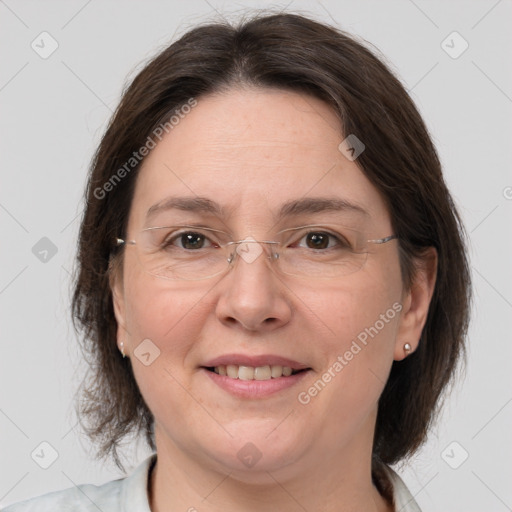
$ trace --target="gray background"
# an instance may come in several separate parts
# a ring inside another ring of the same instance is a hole
[[[511,227],[512,208],[511,141],[512,81],[510,63],[512,5],[511,1],[364,1],[222,2],[211,0],[114,2],[105,0],[41,1],[0,0],[0,128],[1,162],[0,215],[1,229],[0,272],[1,353],[0,364],[0,505],[83,482],[101,483],[120,475],[113,466],[93,461],[93,450],[77,426],[72,402],[84,368],[69,317],[69,289],[86,169],[127,78],[133,77],[141,62],[196,23],[223,15],[230,17],[250,7],[285,7],[290,11],[302,11],[365,38],[382,51],[413,96],[432,133],[442,159],[447,180],[470,234],[475,300],[465,379],[458,382],[428,443],[409,464],[398,468],[424,512],[512,511],[512,444],[511,440],[512,406],[510,320],[512,312]],[[34,40],[39,52],[51,50],[51,40],[38,34],[46,30],[58,44],[57,50],[45,60],[30,46]],[[142,447],[125,452],[131,468],[147,454]],[[441,43],[456,30],[470,46],[457,58],[451,58],[463,48],[463,41],[454,36]],[[39,443],[48,442],[59,456],[47,470],[39,467],[52,461],[52,449]]]

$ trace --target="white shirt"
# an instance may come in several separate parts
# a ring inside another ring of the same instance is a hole
[[[150,512],[148,493],[148,481],[149,471],[157,455],[153,454],[137,467],[130,476],[98,486],[86,484],[60,491],[50,493],[8,506],[0,512],[86,512],[125,512]],[[393,485],[395,512],[421,512],[414,499],[401,479],[392,469],[388,468],[388,475]]]

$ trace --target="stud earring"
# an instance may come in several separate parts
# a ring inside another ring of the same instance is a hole
[[[126,356],[124,349],[124,343],[122,340],[120,343],[120,350],[123,358],[127,357]]]
[[[403,349],[404,347],[404,350],[406,354],[406,357],[411,352],[412,348],[410,344],[409,343],[405,343]]]

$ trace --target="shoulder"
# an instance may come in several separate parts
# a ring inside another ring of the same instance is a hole
[[[139,512],[150,512],[147,493],[147,481],[148,473],[154,459],[154,455],[144,461],[129,477],[115,480],[99,486],[84,484],[60,491],[53,492],[17,503],[4,508],[1,512],[57,512],[61,511],[78,512],[119,512],[128,512],[132,510]]]
[[[3,509],[3,512],[29,512],[36,511],[40,512],[65,510],[85,512],[93,511],[97,512],[98,508],[106,512],[117,511],[116,505],[119,501],[120,490],[123,480],[116,480],[100,486],[88,485],[81,485],[60,491],[53,492],[37,497],[20,502]]]
[[[400,476],[392,469],[386,465],[385,471],[392,485],[395,510],[401,512],[421,512],[421,510]]]

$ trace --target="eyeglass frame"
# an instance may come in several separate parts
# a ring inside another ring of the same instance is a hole
[[[152,273],[146,269],[143,270],[152,276],[162,279],[174,281],[198,281],[215,277],[230,269],[236,258],[237,250],[234,250],[227,259],[227,265],[226,269],[218,272],[209,276],[196,279],[172,278]],[[281,245],[283,242],[264,240],[246,239],[236,241],[230,241],[223,244],[218,243],[221,249],[233,245],[239,245],[245,243],[253,243],[269,245]],[[180,228],[200,229],[219,232],[226,234],[226,232],[209,228],[185,225],[177,226],[156,226],[143,229],[142,232],[175,227]],[[364,242],[380,245],[384,244],[392,240],[399,239],[398,235],[393,234],[382,238],[367,240]],[[127,245],[132,245],[137,246],[137,241],[133,239],[131,240],[126,240],[116,237],[116,246]],[[279,232],[297,230],[305,228],[322,227],[319,225],[306,225],[294,228],[286,229]],[[270,255],[266,257],[272,261],[279,259],[279,253],[275,251]],[[356,272],[364,267],[364,262],[363,264]],[[359,231],[352,228],[346,228],[355,231]],[[296,275],[285,272],[284,273],[288,275]]]

